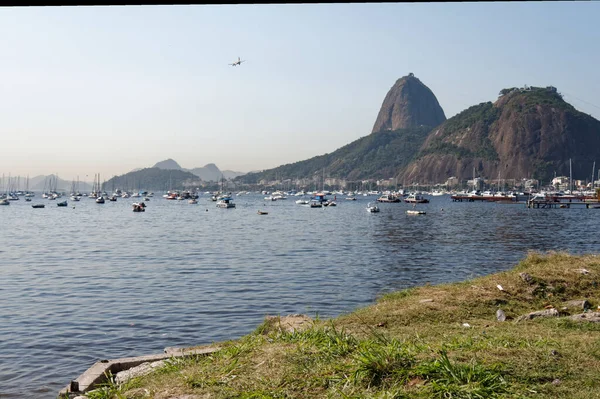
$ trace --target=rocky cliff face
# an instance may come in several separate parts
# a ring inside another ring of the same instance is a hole
[[[446,120],[444,112],[432,91],[411,73],[407,76],[400,78],[396,82],[388,92],[384,100],[374,125],[372,132],[375,133],[381,131],[403,129],[424,126],[428,126],[433,127],[437,126]]]
[[[583,178],[591,174],[592,165],[595,160],[600,160],[600,122],[589,115],[580,112],[564,101],[555,88],[513,89],[500,97],[495,103],[484,103],[474,106],[451,118],[431,132],[425,141],[416,159],[399,173],[399,177],[407,182],[442,183],[452,175],[464,180],[472,178],[474,167],[476,175],[486,178],[516,179],[526,177],[541,179],[546,182],[556,175],[569,175],[569,158],[573,159],[573,176]]]

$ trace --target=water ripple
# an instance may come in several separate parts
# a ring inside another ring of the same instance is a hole
[[[356,202],[340,202],[337,208],[312,209],[296,205],[293,200],[265,203],[261,196],[239,197],[236,210],[216,210],[212,202],[203,197],[197,206],[154,198],[143,215],[131,212],[132,199],[101,206],[85,198],[73,208],[48,207],[37,213],[25,202],[17,201],[0,210],[0,219],[5,227],[0,233],[4,249],[0,251],[0,398],[50,397],[97,360],[162,352],[163,347],[205,344],[239,337],[254,330],[266,315],[298,313],[328,317],[346,313],[373,301],[383,293],[422,284],[456,281],[511,268],[529,250],[566,250],[576,253],[597,252],[599,238],[586,232],[595,231],[600,215],[596,210],[531,210],[521,206],[475,203],[451,203],[448,197],[434,197],[430,204],[421,205],[428,215],[415,217],[406,214],[407,204],[382,204],[380,214],[369,214],[364,209],[372,197],[362,197]],[[268,209],[269,216],[256,216],[256,209]]]

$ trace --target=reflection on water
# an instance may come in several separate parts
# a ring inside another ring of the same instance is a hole
[[[259,195],[236,197],[237,209],[217,209],[208,198],[200,198],[198,205],[152,198],[145,213],[131,213],[131,200],[121,200],[100,205],[85,197],[73,207],[58,208],[40,197],[33,202],[47,202],[45,209],[33,209],[23,200],[0,208],[1,231],[0,266],[0,354],[0,398],[53,397],[57,391],[99,359],[157,353],[167,346],[197,345],[239,337],[252,331],[267,314],[304,313],[332,317],[370,303],[382,293],[427,283],[453,282],[514,267],[528,250],[567,250],[574,253],[597,252],[598,240],[596,233],[600,211],[591,209],[528,209],[524,206],[480,203],[452,203],[448,197],[434,197],[429,204],[418,205],[427,215],[407,215],[408,204],[380,204],[380,214],[366,213],[366,203],[375,199],[367,196],[355,201],[339,201],[336,208],[312,209],[295,204],[293,200],[266,202]],[[268,209],[269,215],[257,216],[257,209]]]

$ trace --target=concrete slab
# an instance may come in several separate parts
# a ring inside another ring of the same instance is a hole
[[[93,390],[98,385],[107,381],[106,375],[109,371],[114,375],[119,372],[123,371],[147,362],[153,362],[168,359],[172,357],[186,357],[196,355],[206,355],[217,352],[221,348],[205,348],[195,349],[177,348],[166,353],[108,360],[102,360],[95,363],[87,370],[59,392],[58,398],[70,397]]]

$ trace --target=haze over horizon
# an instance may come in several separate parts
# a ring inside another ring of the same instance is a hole
[[[138,6],[56,7],[5,7],[0,14],[0,71],[2,78],[0,109],[3,142],[0,146],[0,173],[24,176],[56,173],[64,179],[92,180],[95,172],[109,178],[171,158],[187,169],[214,163],[222,170],[247,171],[271,168],[333,151],[370,133],[385,95],[397,79],[411,72],[433,91],[448,118],[473,105],[487,101],[495,101],[502,87],[555,85],[568,103],[600,120],[600,83],[596,71],[600,56],[595,50],[600,38],[600,4],[596,2],[537,2],[529,3],[431,3]],[[248,61],[237,67],[227,65],[239,57]]]

